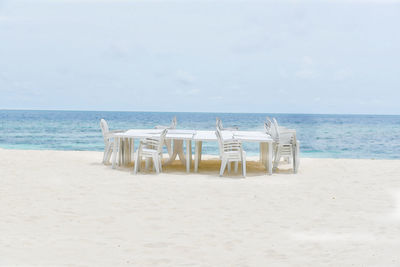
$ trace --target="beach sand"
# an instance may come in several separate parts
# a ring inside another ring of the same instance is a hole
[[[294,175],[283,171],[268,177],[257,163],[249,163],[247,179],[237,175],[218,177],[219,160],[203,163],[199,173],[186,174],[179,164],[166,168],[166,172],[159,175],[148,173],[135,176],[127,169],[114,170],[101,164],[102,152],[0,150],[0,266],[24,265],[33,266],[113,266],[124,265],[147,266],[400,266],[400,160],[314,159],[302,158],[298,174]]]

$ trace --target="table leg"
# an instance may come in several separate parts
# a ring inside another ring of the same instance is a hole
[[[202,141],[196,141],[195,146],[195,154],[194,171],[197,172],[198,172],[198,167],[201,160]]]
[[[126,143],[127,139],[125,137],[123,140],[122,147],[123,145],[122,158],[122,165],[125,166],[126,164],[126,151],[127,153],[126,148]]]
[[[186,170],[189,174],[190,170],[191,160],[192,153],[191,144],[191,140],[186,140]]]
[[[114,137],[114,141],[112,155],[112,168],[115,169],[116,167],[116,161],[117,151],[119,139],[118,137]]]
[[[131,152],[130,147],[130,138],[127,138],[126,143],[127,153],[126,158],[127,156],[126,161],[127,162],[125,162],[127,166],[128,166],[131,160],[131,156],[130,158],[131,153],[129,152]]]
[[[268,143],[260,143],[260,162],[263,166],[264,165],[266,164],[267,156],[267,151],[268,153],[267,149]]]
[[[118,146],[117,150],[116,154],[117,153],[116,165],[119,166],[120,166],[120,161],[121,163],[120,159],[121,147],[122,138],[118,138],[118,141],[117,146]]]
[[[183,165],[186,165],[185,155],[184,153],[183,144],[183,140],[176,140],[173,142],[175,143],[175,141],[176,141],[177,145],[176,147],[177,149],[177,154],[179,158]]]
[[[193,158],[192,154],[193,156],[192,149],[192,142],[190,139],[189,145],[190,159],[190,166],[191,166]]]
[[[119,165],[125,166],[126,162],[126,138],[122,138],[121,148],[122,146],[122,148],[120,156],[121,156],[121,164]]]
[[[163,142],[165,142],[167,149],[167,151],[170,157],[172,156],[173,152],[172,144],[172,140],[168,139],[167,139]]]
[[[186,165],[185,156],[183,150],[183,140],[173,140],[173,152],[170,158],[164,164],[164,165],[168,165],[172,163],[176,158],[178,156],[183,165]]]
[[[131,162],[133,162],[134,156],[134,138],[131,138],[130,149]]]
[[[131,142],[132,138],[127,138],[127,157],[126,164],[128,167],[131,162]]]
[[[199,151],[199,164],[201,162],[202,154],[202,141],[198,141],[200,142]]]

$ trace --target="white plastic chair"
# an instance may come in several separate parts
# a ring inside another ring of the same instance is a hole
[[[231,162],[235,162],[235,173],[238,169],[238,162],[241,161],[242,163],[242,173],[243,177],[246,177],[246,155],[245,151],[243,151],[241,142],[233,138],[228,139],[224,139],[222,133],[218,127],[216,133],[217,137],[219,146],[221,163],[220,176],[223,176],[226,166],[228,166],[228,172],[230,172],[230,166]]]
[[[142,157],[146,157],[146,168],[147,170],[149,160],[152,159],[154,168],[157,174],[162,171],[162,149],[164,140],[168,130],[164,129],[160,136],[155,138],[154,137],[148,138],[141,140],[138,148],[136,154],[134,169],[133,173],[136,174],[140,169]]]
[[[274,158],[273,169],[276,170],[278,166],[281,162],[281,157],[285,158],[288,163],[293,163],[293,173],[297,173],[299,162],[299,142],[297,141],[293,132],[285,131],[285,128],[279,126],[276,119],[273,117],[271,128],[270,126],[271,136],[275,142],[274,153]],[[267,127],[267,123],[265,123],[265,127]]]
[[[107,123],[106,120],[102,119],[100,121],[100,125],[102,132],[105,146],[102,163],[105,164],[109,162],[112,154],[113,152],[114,139],[113,136],[114,133],[119,133],[123,132],[122,130],[118,130],[110,131]]]
[[[155,129],[175,129],[177,125],[177,119],[175,115],[172,120],[170,125],[168,126],[159,125],[155,126]],[[173,153],[172,144],[172,140],[166,140],[165,138],[164,142],[167,148],[168,153],[170,157],[171,157]]]
[[[222,124],[222,120],[218,117],[216,119],[216,128],[220,130],[221,131],[226,130],[235,131],[240,129],[237,127],[232,127],[224,128]]]

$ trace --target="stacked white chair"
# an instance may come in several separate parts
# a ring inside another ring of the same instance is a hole
[[[293,163],[293,172],[297,173],[299,162],[299,157],[298,153],[299,149],[299,143],[292,132],[286,131],[284,127],[279,127],[277,120],[274,117],[272,120],[272,125],[268,126],[268,122],[265,123],[265,128],[269,130],[271,136],[274,141],[274,158],[273,169],[276,170],[281,161],[281,158],[285,158],[288,163]]]
[[[123,132],[122,130],[118,130],[110,131],[107,123],[106,120],[102,119],[100,121],[100,125],[102,132],[105,146],[102,163],[104,164],[109,163],[111,156],[114,151],[113,152],[114,141],[113,134]]]
[[[148,160],[152,159],[153,163],[153,166],[156,171],[156,173],[160,173],[162,170],[162,149],[164,140],[168,130],[164,129],[159,137],[155,137],[147,138],[141,140],[138,148],[136,154],[134,169],[133,173],[136,174],[140,169],[142,157],[146,158],[146,169],[148,166]]]
[[[223,134],[218,127],[216,133],[218,141],[221,161],[220,175],[222,177],[227,165],[228,167],[228,172],[230,172],[230,166],[231,162],[235,162],[235,173],[238,169],[238,162],[241,161],[242,163],[242,173],[243,177],[246,177],[246,154],[242,147],[241,142],[237,140],[232,137],[228,138],[224,138]]]

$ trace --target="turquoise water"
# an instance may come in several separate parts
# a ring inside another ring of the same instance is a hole
[[[325,115],[303,114],[266,114],[212,113],[124,112],[83,111],[18,111],[0,110],[0,147],[16,149],[84,150],[102,151],[104,146],[99,123],[100,118],[105,118],[108,122],[111,129],[151,128],[159,124],[168,125],[173,116],[177,116],[179,129],[215,129],[215,120],[217,116],[222,119],[224,126],[237,126],[242,130],[262,130],[265,116],[276,117],[281,125],[296,129],[298,138],[301,142],[301,153],[303,157],[358,158],[377,158],[400,159],[400,116],[360,115]],[[204,153],[217,154],[218,150],[216,143],[205,143],[203,149]],[[248,154],[253,155],[258,154],[258,145],[249,143],[244,145]]]

